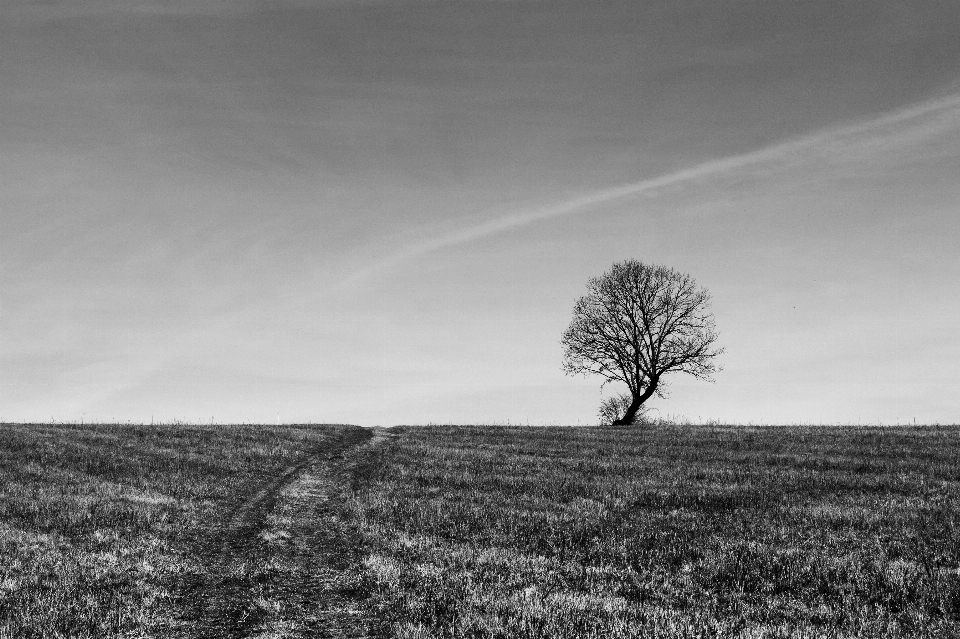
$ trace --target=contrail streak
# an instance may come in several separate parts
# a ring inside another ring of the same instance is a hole
[[[864,122],[827,129],[750,152],[708,161],[694,166],[657,177],[594,192],[539,208],[521,211],[409,245],[350,275],[331,288],[328,292],[340,291],[386,269],[438,250],[467,243],[546,220],[580,213],[601,204],[675,185],[694,181],[762,163],[785,159],[795,154],[861,134],[873,132],[928,115],[949,112],[960,115],[960,95],[952,95],[908,107]]]

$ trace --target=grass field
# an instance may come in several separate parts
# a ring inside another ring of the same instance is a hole
[[[379,611],[397,637],[560,637],[567,638],[672,637],[960,637],[960,431],[957,427],[917,428],[705,427],[658,426],[652,429],[463,427],[415,427],[399,429],[399,436],[381,454],[378,479],[357,494],[353,505],[366,535],[368,577],[374,582]]]
[[[4,425],[0,425],[0,637],[151,637],[240,635],[224,628],[206,632],[198,626],[215,612],[217,620],[240,616],[252,623],[266,615],[251,595],[253,583],[269,585],[263,573],[270,567],[249,543],[237,551],[251,556],[236,558],[244,572],[230,581],[209,579],[225,539],[252,523],[251,505],[264,510],[274,496],[265,490],[281,472],[309,453],[341,445],[362,429],[347,427],[64,425]],[[201,604],[212,606],[210,592],[214,587],[238,595],[229,604],[242,609],[230,611],[191,610]]]
[[[0,637],[389,637],[408,638],[837,637],[960,637],[960,427],[866,428],[660,426],[636,428],[404,427],[387,437],[349,426],[267,426],[3,425],[0,432]]]

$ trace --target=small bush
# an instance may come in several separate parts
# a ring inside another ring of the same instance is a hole
[[[601,425],[611,425],[624,416],[632,401],[632,396],[628,393],[623,393],[605,399],[601,404],[599,411],[600,421]],[[645,405],[640,407],[633,421],[634,424],[647,424],[650,420],[651,409]]]

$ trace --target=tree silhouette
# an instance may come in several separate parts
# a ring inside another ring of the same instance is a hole
[[[633,400],[633,395],[630,393],[621,393],[607,398],[602,401],[599,410],[600,423],[604,425],[611,425],[617,423],[625,414]],[[639,408],[634,417],[633,423],[640,424],[648,422],[651,409],[644,405]]]
[[[564,369],[567,374],[596,374],[605,378],[604,382],[619,381],[627,384],[631,400],[614,424],[633,424],[641,406],[655,394],[662,396],[664,384],[662,377],[670,373],[686,373],[709,382],[719,369],[714,361],[724,350],[716,346],[718,336],[710,306],[710,295],[688,275],[666,267],[645,264],[635,259],[616,263],[602,276],[588,280],[588,293],[575,302],[572,321],[560,340],[564,347]]]

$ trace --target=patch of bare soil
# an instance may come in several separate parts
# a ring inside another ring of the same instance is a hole
[[[368,593],[362,571],[362,549],[359,536],[352,528],[344,511],[349,492],[369,474],[364,452],[379,445],[387,435],[359,428],[345,432],[343,438],[325,450],[309,454],[280,473],[275,479],[242,503],[219,529],[204,535],[204,569],[184,577],[177,603],[182,616],[170,634],[174,637],[214,639],[228,638],[369,637],[374,626],[363,606]]]

